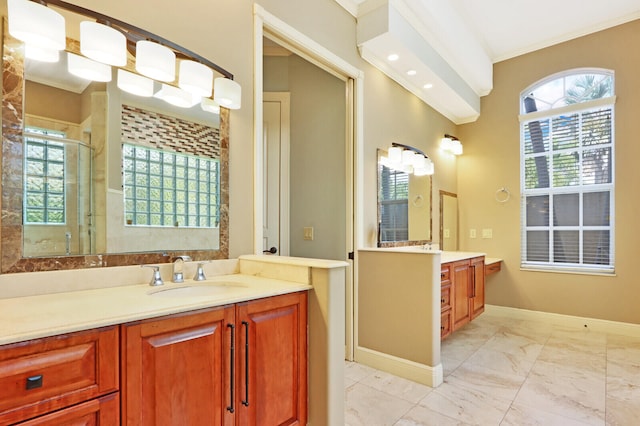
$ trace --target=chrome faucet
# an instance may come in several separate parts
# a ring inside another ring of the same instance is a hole
[[[176,257],[173,263],[173,277],[172,281],[175,283],[184,283],[184,274],[183,270],[185,261],[191,261],[191,257],[186,255]]]
[[[152,268],[153,270],[153,274],[151,279],[149,283],[150,286],[160,286],[164,284],[159,270],[159,266],[153,265],[141,265],[141,267],[145,267]]]
[[[199,262],[197,265],[197,270],[195,275],[193,279],[196,281],[202,281],[206,280],[206,277],[204,271],[203,266],[205,263],[209,263],[211,261],[205,261],[203,262]]]

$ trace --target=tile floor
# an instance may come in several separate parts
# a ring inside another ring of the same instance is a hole
[[[345,370],[345,424],[350,426],[477,425],[563,425],[640,425],[640,339],[554,325],[547,323],[509,319],[485,313],[446,339],[442,345],[442,361],[444,369],[444,383],[435,389],[355,363],[347,362]]]

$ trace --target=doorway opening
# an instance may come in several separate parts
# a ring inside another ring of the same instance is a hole
[[[354,325],[355,311],[354,300],[356,277],[352,257],[359,233],[356,224],[360,203],[356,198],[357,175],[361,169],[361,106],[363,73],[257,6],[255,34],[255,145],[254,203],[256,207],[254,248],[256,253],[272,252],[275,245],[270,241],[277,241],[279,253],[295,256],[343,260],[349,262],[345,278],[345,359],[353,359]],[[275,98],[289,95],[290,115],[288,137],[282,121],[284,102]],[[278,232],[271,231],[277,215]],[[278,143],[269,143],[269,138],[280,138]],[[278,195],[272,199],[275,188]],[[273,129],[278,122],[281,128]]]

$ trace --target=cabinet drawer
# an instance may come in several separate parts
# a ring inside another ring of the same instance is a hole
[[[68,334],[13,344],[0,347],[0,424],[11,423],[27,419],[118,390],[119,352],[119,335],[117,326],[100,329]]]
[[[485,265],[485,276],[495,273],[501,270],[501,262],[497,262]]]
[[[441,327],[440,325],[441,333],[441,339],[443,339],[447,337],[451,332],[451,325],[452,319],[451,314],[452,310],[448,310],[448,311],[442,313],[441,316]]]
[[[447,263],[447,265],[442,265],[441,268],[441,283],[444,282],[448,282],[450,279],[450,267]]]
[[[119,406],[119,395],[117,392],[105,396],[72,406],[68,408],[45,415],[20,423],[20,426],[49,426],[72,425],[89,425],[112,426],[118,426],[120,421]]]
[[[441,286],[441,311],[443,312],[446,310],[451,308],[451,285]]]

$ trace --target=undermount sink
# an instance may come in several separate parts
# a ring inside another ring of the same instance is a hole
[[[232,283],[217,283],[213,284],[204,284],[184,285],[173,287],[169,285],[165,288],[153,291],[147,294],[156,297],[199,297],[219,295],[224,295],[245,286],[240,284]]]

